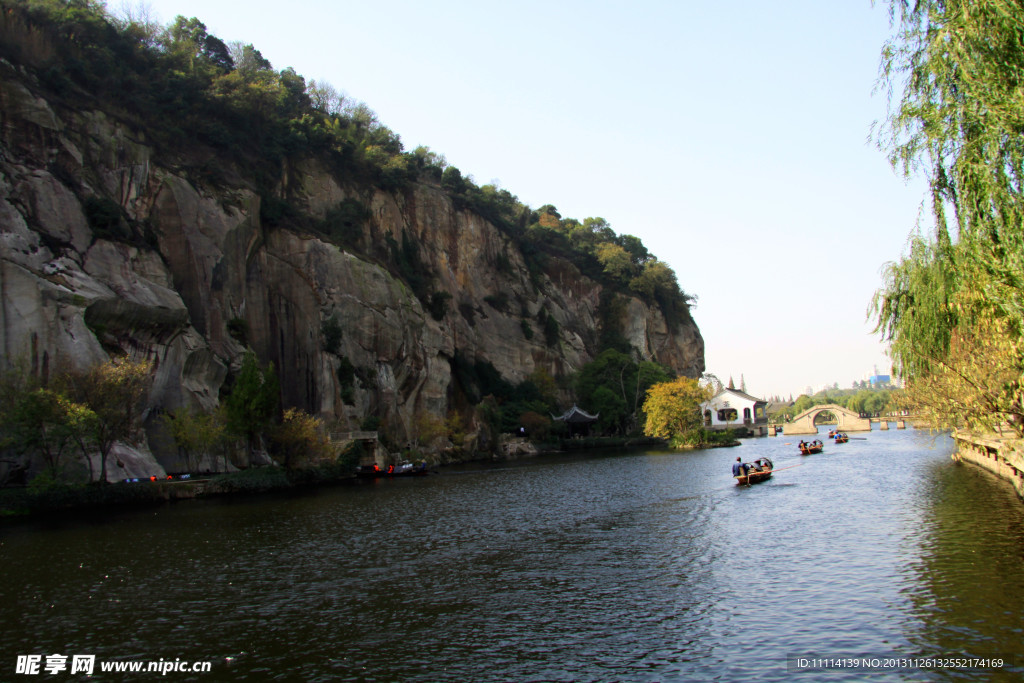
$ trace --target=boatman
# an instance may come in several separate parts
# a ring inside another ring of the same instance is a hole
[[[732,467],[733,475],[735,477],[742,476],[745,474],[743,466],[741,462],[741,457],[737,457],[735,462]]]

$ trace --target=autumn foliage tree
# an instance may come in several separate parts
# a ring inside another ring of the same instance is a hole
[[[701,385],[697,379],[683,377],[657,384],[648,389],[643,409],[646,416],[645,435],[667,439],[676,446],[691,442],[702,431],[702,422],[700,406],[711,398],[711,393],[708,387]]]
[[[316,465],[331,458],[331,443],[324,432],[322,420],[295,408],[289,408],[284,411],[281,423],[269,430],[269,440],[271,449],[280,464],[287,469],[292,469],[310,465]]]

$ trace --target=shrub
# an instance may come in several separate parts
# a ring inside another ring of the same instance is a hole
[[[435,291],[430,297],[428,305],[428,309],[435,320],[440,321],[444,319],[448,309],[448,302],[452,299],[452,295],[447,292]]]
[[[247,323],[244,318],[237,317],[230,319],[227,323],[227,330],[229,335],[238,342],[244,346],[248,346],[248,328]]]
[[[115,241],[125,241],[131,239],[131,231],[128,226],[121,207],[118,203],[108,198],[95,196],[90,196],[83,202],[83,210],[88,224],[96,239],[105,239]]]
[[[248,469],[237,472],[219,475],[211,479],[208,488],[209,493],[252,492],[263,492],[288,488],[291,484],[283,468],[275,467],[261,467]]]
[[[340,348],[340,344],[342,337],[342,327],[335,313],[322,322],[321,330],[324,340],[324,350],[332,354],[337,355]]]

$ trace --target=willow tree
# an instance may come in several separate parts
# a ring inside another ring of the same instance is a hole
[[[882,81],[892,92],[902,89],[876,139],[889,154],[891,163],[906,174],[927,174],[935,234],[915,236],[908,255],[887,267],[884,285],[876,294],[871,312],[877,316],[877,330],[890,344],[895,371],[907,381],[909,406],[929,415],[937,426],[975,428],[1008,424],[1024,435],[1024,346],[1018,342],[1024,330],[1024,11],[1019,3],[1007,0],[889,0],[895,34],[882,51]]]

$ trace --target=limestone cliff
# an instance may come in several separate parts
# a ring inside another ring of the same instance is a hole
[[[0,73],[0,352],[9,363],[21,359],[41,376],[97,363],[118,352],[154,360],[156,369],[149,405],[152,415],[188,404],[211,409],[247,344],[280,371],[283,404],[297,406],[353,430],[370,413],[384,419],[399,443],[409,438],[418,411],[443,415],[451,408],[454,355],[490,362],[509,381],[518,382],[540,366],[556,376],[577,370],[597,353],[598,305],[602,287],[566,260],[551,259],[542,274],[530,276],[522,254],[504,233],[479,215],[458,209],[438,185],[419,183],[399,193],[337,179],[315,159],[291,164],[279,182],[293,204],[314,221],[348,199],[367,209],[360,226],[362,249],[345,250],[315,232],[271,225],[261,217],[261,200],[241,168],[214,184],[181,169],[170,154],[149,143],[144,132],[98,111],[71,110],[44,96],[25,72],[3,62]],[[697,377],[704,369],[702,338],[689,316],[671,326],[658,309],[631,297],[621,309],[621,330],[644,358],[662,362],[681,374]],[[404,240],[418,244],[419,265],[431,274],[432,290],[448,303],[439,321],[381,255]],[[540,332],[528,340],[525,327],[543,311],[557,322],[558,339],[551,345]],[[326,320],[340,322],[340,342],[328,350],[323,331]],[[356,368],[356,380],[347,387],[337,371],[343,362]]]

